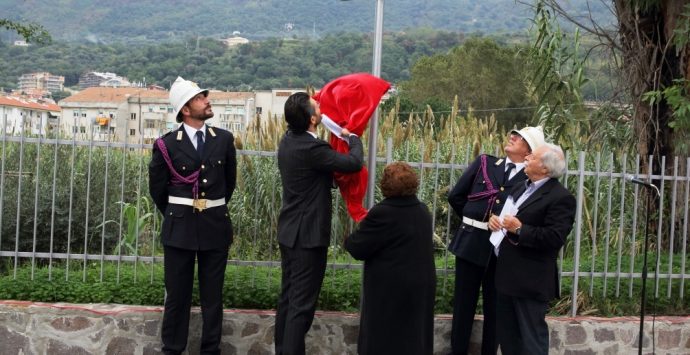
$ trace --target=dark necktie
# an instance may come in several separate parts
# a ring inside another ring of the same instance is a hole
[[[203,136],[203,132],[199,130],[199,131],[196,132],[197,150],[200,157],[203,157],[204,143]]]
[[[510,177],[510,175],[512,171],[515,167],[515,164],[513,163],[507,163],[506,166],[507,167],[504,174],[504,180],[503,178],[504,183],[508,181]]]
[[[532,181],[526,180],[524,184],[520,184],[518,188],[514,189],[511,193],[512,196],[514,201],[517,202],[518,199],[525,193],[529,190],[533,189],[534,187],[533,183],[530,182]]]

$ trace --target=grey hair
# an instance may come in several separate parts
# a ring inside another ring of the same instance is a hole
[[[542,146],[546,149],[545,150],[541,158],[543,166],[548,170],[549,177],[554,178],[559,178],[565,174],[566,170],[566,166],[564,154],[561,148],[557,145],[550,143],[546,143]]]

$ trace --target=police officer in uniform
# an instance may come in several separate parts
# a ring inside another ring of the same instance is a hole
[[[494,281],[496,257],[489,239],[491,233],[488,229],[487,222],[492,214],[500,214],[505,199],[513,186],[523,182],[527,178],[523,171],[525,157],[532,151],[544,143],[544,136],[541,127],[526,127],[518,131],[512,130],[504,149],[507,157],[501,159],[488,155],[481,155],[468,167],[448,195],[449,202],[456,213],[462,220],[462,224],[449,245],[449,249],[456,257],[454,310],[451,337],[452,354],[467,354],[474,316],[478,300],[480,285],[482,290],[484,316],[482,338],[482,354],[497,354],[496,331],[496,291]]]
[[[170,100],[178,121],[182,123],[177,130],[168,133],[154,142],[152,159],[149,166],[149,183],[150,193],[157,207],[164,215],[161,233],[161,240],[164,247],[164,271],[166,293],[162,329],[163,354],[180,354],[185,350],[187,343],[195,263],[198,262],[198,281],[203,322],[200,354],[220,354],[221,329],[223,316],[222,292],[228,252],[233,236],[232,224],[229,218],[227,204],[231,198],[236,184],[236,154],[233,135],[228,131],[206,125],[205,120],[214,116],[208,97],[208,90],[202,90],[194,83],[178,77],[170,89]]]

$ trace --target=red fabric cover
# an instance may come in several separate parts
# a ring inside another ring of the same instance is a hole
[[[356,73],[340,77],[326,84],[313,98],[320,103],[321,112],[331,118],[337,124],[362,138],[370,118],[376,109],[382,97],[390,88],[390,84],[386,81],[367,73]],[[334,178],[346,203],[349,214],[357,223],[366,216],[367,211],[362,204],[367,188],[368,172],[365,166],[360,172],[351,174],[335,173]],[[345,153],[349,152],[349,145],[331,133],[330,144],[336,151]]]

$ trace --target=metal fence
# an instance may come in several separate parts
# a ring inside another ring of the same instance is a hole
[[[135,277],[162,277],[149,268],[137,272],[137,265],[162,264],[162,250],[157,239],[161,218],[148,196],[147,165],[150,159],[150,145],[128,142],[121,143],[2,135],[1,139],[0,190],[0,261],[10,266],[4,269],[15,277],[19,268],[30,268],[32,277],[36,268],[48,268],[49,280],[55,267],[64,269],[66,278],[70,278],[69,268],[82,267],[82,281],[86,281],[87,267],[99,266],[101,282],[105,264],[117,265],[117,282],[122,263],[133,263]],[[652,252],[650,277],[656,297],[684,297],[690,272],[686,272],[690,178],[690,158],[655,161],[649,156],[648,172],[640,172],[641,157],[601,153],[567,153],[568,172],[561,180],[577,197],[576,222],[567,243],[561,252],[559,267],[562,279],[569,284],[573,316],[577,313],[577,297],[580,292],[595,293],[602,292],[602,296],[632,297],[641,279],[641,252],[647,225],[654,226],[649,232],[653,252],[659,249],[659,258]],[[238,150],[238,188],[229,205],[235,232],[235,241],[231,248],[229,264],[250,267],[268,267],[279,272],[280,260],[275,233],[280,202],[280,182],[274,151]],[[442,145],[394,147],[390,138],[377,160],[378,172],[388,162],[395,160],[407,161],[418,170],[420,177],[419,197],[430,207],[434,220],[437,267],[441,292],[450,292],[444,285],[452,284],[454,257],[445,249],[459,222],[447,203],[446,194],[472,159],[469,145],[461,149]],[[354,228],[337,193],[334,193],[333,236],[329,254],[329,270],[362,268],[341,248],[343,237]],[[661,196],[650,212],[651,224],[645,223],[646,203],[645,189],[626,180],[631,176],[658,181]],[[658,163],[661,171],[673,171],[670,175],[651,175],[652,167]]]

